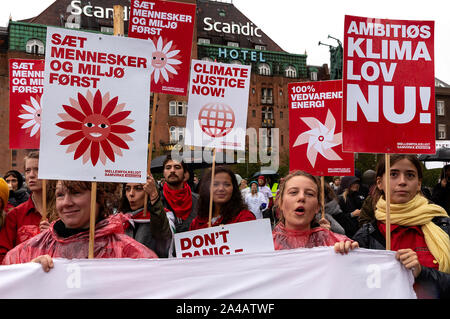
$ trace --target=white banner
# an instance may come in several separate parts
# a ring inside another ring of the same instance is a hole
[[[150,85],[151,43],[143,40],[48,27],[47,34],[44,79],[44,92],[42,100],[45,107],[42,118],[39,170],[39,178],[109,182],[146,182]]]
[[[228,149],[245,150],[245,144],[249,90],[250,84],[251,66],[192,60],[191,67],[189,98],[185,137],[184,144],[205,147],[216,147],[222,149]]]
[[[126,299],[131,298],[196,298],[207,299],[226,298],[249,299],[354,298],[360,299],[369,298],[416,298],[412,285],[414,280],[411,271],[406,270],[394,257],[395,252],[389,251],[358,249],[346,255],[336,254],[331,246],[309,249],[299,249],[249,254],[148,260],[118,259],[73,260],[55,259],[53,269],[48,273],[43,272],[41,265],[33,263],[5,266],[0,266],[0,298],[51,298],[83,298],[87,299],[106,298]]]
[[[176,252],[177,257],[190,257],[212,255],[227,255],[241,253],[248,253],[274,251],[274,246],[270,221],[269,219],[260,219],[257,220],[231,224],[186,232],[178,233],[174,235]]]

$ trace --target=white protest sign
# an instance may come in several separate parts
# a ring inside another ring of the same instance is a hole
[[[186,125],[185,144],[189,145],[206,147],[214,147],[225,149],[245,150],[245,142],[247,118],[248,100],[251,70],[251,66],[210,62],[206,61],[192,60],[191,68],[189,98]]]
[[[417,298],[412,286],[414,281],[411,271],[407,270],[395,258],[395,252],[377,250],[357,249],[346,255],[336,254],[331,246],[308,249],[297,249],[260,253],[190,258],[150,259],[80,259],[74,260],[54,259],[54,268],[45,274],[40,264],[32,263],[4,266],[0,266],[0,298],[72,299],[93,299],[104,298],[127,299],[131,298],[188,299],[192,298],[217,299],[221,298],[240,299],[290,299],[309,298],[370,299]]]
[[[269,251],[273,251],[274,247],[270,221],[266,218],[257,220],[231,224],[175,234],[174,237],[177,257],[189,257],[215,255],[227,255],[241,253],[248,253]]]
[[[42,115],[42,121],[39,168],[39,179],[55,179],[114,182],[145,182],[146,177],[150,87],[150,74],[148,68],[151,61],[151,46],[148,41],[48,27],[47,32],[43,103],[45,110]]]

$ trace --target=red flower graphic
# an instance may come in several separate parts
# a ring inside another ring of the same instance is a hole
[[[58,115],[63,121],[55,124],[62,129],[57,135],[65,138],[61,141],[60,145],[69,145],[65,153],[74,152],[74,161],[81,157],[84,164],[90,160],[95,167],[99,159],[105,166],[107,157],[114,163],[116,155],[122,156],[122,149],[130,149],[125,141],[133,141],[133,138],[128,135],[136,130],[128,126],[135,121],[127,118],[132,111],[124,111],[125,103],[118,104],[118,97],[111,98],[108,91],[103,97],[98,89],[94,96],[89,90],[85,96],[78,92],[77,100],[70,98],[70,106],[62,105],[66,113],[59,113]]]

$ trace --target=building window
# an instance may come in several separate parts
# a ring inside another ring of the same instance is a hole
[[[186,102],[182,101],[170,101],[169,104],[169,115],[172,116],[186,116],[187,112],[187,107]]]
[[[273,103],[273,89],[271,88],[262,88],[262,94],[261,103],[266,103],[270,104]]]
[[[256,110],[252,110],[252,117],[256,117]]]
[[[255,89],[253,87],[252,89],[252,93],[254,96],[255,93]]]
[[[445,116],[445,102],[442,100],[438,100],[436,103],[436,114],[439,116]]]
[[[271,74],[271,70],[269,65],[265,63],[260,63],[258,67],[259,74],[262,75],[266,75],[270,76]]]
[[[284,144],[284,135],[281,135],[280,138],[281,146],[285,145]]]
[[[206,38],[198,38],[198,44],[210,44],[210,39]]]
[[[114,32],[114,28],[111,27],[101,26],[101,32],[104,33],[109,33],[113,34]]]
[[[296,70],[293,66],[289,65],[285,70],[285,76],[289,78],[296,78],[297,76],[297,74]]]
[[[239,43],[238,42],[228,41],[227,44],[227,46],[234,47],[239,47]]]
[[[283,90],[280,89],[279,94],[280,97],[283,96]]]
[[[262,117],[263,121],[265,119],[273,119],[273,108],[271,107],[263,107],[262,110]]]
[[[45,50],[44,49],[44,45],[42,41],[35,39],[31,39],[27,41],[26,47],[26,51],[27,53],[36,54],[44,54]]]
[[[446,125],[444,124],[438,124],[438,139],[446,139]]]
[[[280,119],[283,119],[283,112],[280,111]]]
[[[312,71],[310,74],[311,80],[313,81],[317,81],[317,73],[316,71]]]
[[[264,45],[255,45],[255,49],[258,50],[266,50],[266,46]]]
[[[172,144],[180,142],[182,142],[184,139],[185,128],[183,127],[177,127],[173,126],[169,128],[170,136],[170,143]]]

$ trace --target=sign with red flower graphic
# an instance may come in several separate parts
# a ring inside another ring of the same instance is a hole
[[[145,41],[121,37],[116,37],[48,27],[47,32],[43,103],[45,107],[42,117],[42,135],[40,147],[39,179],[55,179],[115,182],[142,182],[146,181],[150,82],[151,45]]]
[[[435,110],[434,43],[434,21],[389,20],[352,16],[345,16],[343,75],[343,151],[369,153],[390,153],[435,154]]]
[[[9,144],[11,149],[38,149],[40,140],[41,114],[41,98],[43,90],[44,66],[44,60],[22,59],[9,59],[10,96]]]
[[[143,39],[148,39],[152,47],[152,59],[150,69],[152,82],[151,86],[152,92],[179,95],[186,95],[189,78],[189,65],[191,57],[192,40],[196,10],[196,5],[194,4],[166,1],[162,1],[132,0],[131,3],[128,36]]]
[[[250,75],[251,66],[217,63],[205,61],[192,60],[190,89],[189,94],[189,104],[187,116],[185,138],[184,143],[188,145],[226,149],[245,150],[245,143]]]
[[[289,96],[290,170],[302,170],[317,176],[342,176],[354,174],[354,158],[353,153],[343,153],[342,148],[342,80],[330,81],[292,83],[288,85]]]

